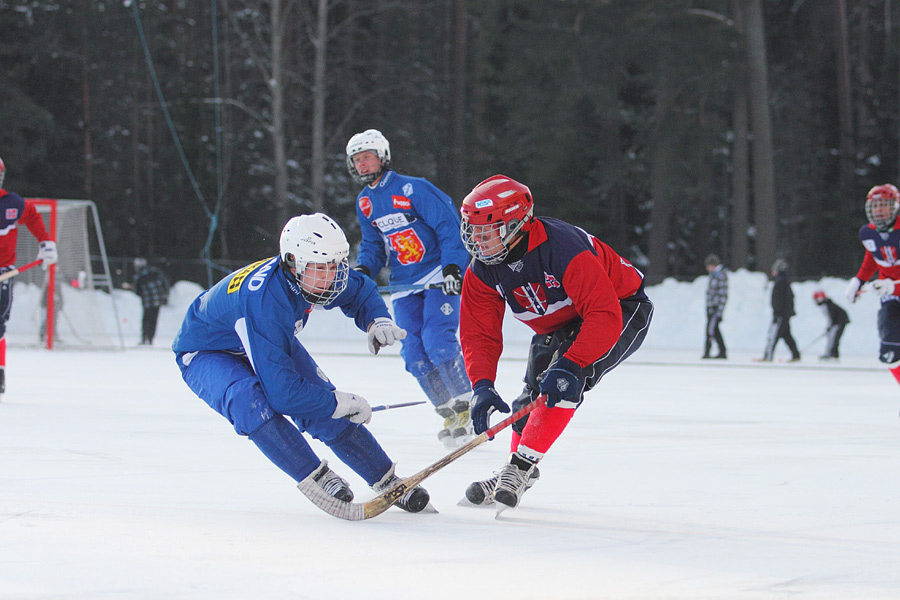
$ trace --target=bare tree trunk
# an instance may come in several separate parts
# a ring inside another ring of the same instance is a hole
[[[669,122],[673,103],[672,91],[673,87],[663,77],[658,86],[655,111],[654,145],[651,156],[651,180],[653,203],[650,219],[651,225],[649,248],[649,266],[647,272],[647,282],[652,285],[659,283],[671,273],[669,263],[671,228],[673,216],[673,202],[666,192],[671,187],[669,183],[671,170],[677,161],[672,129]]]
[[[280,231],[283,226],[292,215],[292,208],[289,204],[287,190],[286,146],[284,116],[283,63],[282,57],[283,49],[283,35],[284,29],[282,4],[281,0],[270,0],[270,11],[272,27],[271,49],[272,57],[272,67],[271,74],[268,84],[272,98],[272,118],[271,129],[273,141],[273,154],[275,174],[275,196],[274,201],[277,222],[273,226],[273,231]]]
[[[312,207],[315,212],[324,210],[324,185],[325,105],[327,89],[326,78],[326,59],[328,24],[328,0],[318,0],[318,7],[316,36],[313,41],[314,51],[314,79],[312,92],[313,97],[311,165]]]
[[[854,156],[853,143],[853,123],[852,119],[849,56],[849,47],[845,0],[834,0],[837,29],[836,49],[837,63],[836,67],[837,77],[840,140],[839,141],[840,160],[839,185],[841,197],[852,203],[852,189]]]
[[[756,233],[754,253],[758,270],[768,271],[777,256],[778,248],[778,217],[774,191],[774,159],[771,118],[768,100],[767,64],[762,0],[748,0],[743,6],[745,13],[749,84],[749,100],[753,143],[752,150],[753,166],[754,220]]]
[[[467,37],[467,16],[465,0],[453,0],[453,25],[454,29],[453,44],[452,73],[451,83],[452,87],[451,130],[451,167],[449,195],[459,202],[467,191],[465,160],[465,141],[466,75]]]
[[[81,51],[83,115],[84,175],[84,188],[85,198],[92,199],[92,170],[93,162],[91,133],[92,127],[90,97],[90,71],[89,66],[90,62],[88,54],[89,50],[87,18],[88,0],[83,0],[80,6],[81,28]]]
[[[731,236],[730,257],[722,257],[731,269],[749,268],[748,232],[749,228],[749,174],[750,170],[749,159],[747,88],[746,70],[742,68],[737,88],[735,92],[732,124],[734,137],[732,147],[732,188],[733,208],[731,224]],[[743,12],[740,7],[741,0],[732,0],[732,12],[737,30],[741,36],[745,35]]]

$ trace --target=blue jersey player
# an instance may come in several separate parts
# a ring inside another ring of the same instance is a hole
[[[299,483],[298,487],[315,505],[338,516],[341,505],[354,499],[348,483],[317,457],[301,432],[305,432],[328,445],[335,455],[380,493],[400,483],[392,462],[365,425],[372,417],[368,401],[356,394],[337,390],[299,340],[314,307],[339,308],[367,334],[371,353],[402,338],[406,333],[391,320],[385,304],[372,281],[348,268],[349,245],[339,225],[322,213],[291,218],[280,237],[280,255],[248,265],[223,279],[193,302],[173,343],[177,363],[189,388],[231,423],[237,434],[248,437],[268,459]],[[422,487],[410,489],[396,504],[405,510],[418,513],[428,505],[429,496]]]
[[[867,194],[866,213],[869,223],[860,228],[859,237],[866,254],[856,276],[850,280],[846,293],[848,301],[855,302],[861,290],[869,290],[881,298],[881,304],[877,318],[880,341],[879,360],[889,366],[891,374],[900,382],[900,351],[900,289],[895,287],[895,280],[900,279],[900,230],[897,219],[900,208],[900,193],[893,184],[884,184],[873,187]],[[878,272],[878,277],[864,288],[863,284]]]
[[[441,283],[441,288],[398,292],[391,297],[397,324],[408,332],[400,351],[406,368],[416,379],[445,423],[437,436],[449,448],[457,447],[473,438],[469,409],[471,394],[457,335],[462,274],[470,259],[459,236],[460,217],[449,196],[425,179],[401,175],[391,169],[390,147],[387,139],[377,130],[371,129],[352,136],[347,146],[347,165],[352,176],[365,186],[357,198],[357,213],[362,235],[356,270],[375,278],[384,266],[390,266],[390,282],[394,285],[419,285]]]

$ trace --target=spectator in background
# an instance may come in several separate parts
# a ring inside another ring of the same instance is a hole
[[[841,337],[846,326],[850,322],[848,314],[845,310],[837,305],[821,290],[816,290],[813,295],[814,300],[818,306],[822,307],[828,319],[828,325],[825,334],[827,337],[827,342],[824,354],[820,356],[820,360],[839,359],[839,351],[838,349]]]
[[[706,299],[707,322],[705,346],[702,359],[727,359],[727,353],[724,341],[719,328],[723,315],[728,295],[728,284],[727,271],[716,254],[710,254],[706,259],[706,267],[709,277]],[[718,354],[712,357],[710,353],[713,340],[718,348]]]
[[[167,304],[170,285],[165,275],[160,269],[148,265],[147,259],[138,257],[134,259],[135,276],[134,283],[134,291],[141,299],[143,309],[142,326],[142,337],[140,345],[152,345],[156,330],[160,307]]]
[[[771,273],[775,281],[772,291],[771,302],[773,313],[773,319],[769,328],[764,355],[760,361],[769,362],[773,360],[775,346],[780,339],[784,340],[792,354],[791,358],[788,362],[800,362],[801,356],[790,330],[789,320],[795,314],[794,307],[794,296],[791,289],[788,271],[788,263],[782,259],[777,259],[773,265]]]

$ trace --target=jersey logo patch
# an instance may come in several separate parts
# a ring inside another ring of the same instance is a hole
[[[409,228],[389,235],[387,236],[392,249],[396,254],[398,262],[402,265],[408,265],[421,262],[425,255],[425,247],[415,230]]]
[[[527,311],[540,315],[545,314],[548,306],[546,295],[543,288],[540,284],[531,283],[513,290],[513,295],[521,307]]]
[[[412,183],[407,183],[402,187],[402,191],[404,195],[408,197],[412,195],[414,191]]]
[[[448,303],[444,303],[440,308],[440,311],[446,316],[448,316],[454,312],[454,310],[452,306]]]
[[[388,215],[385,215],[373,221],[373,225],[381,231],[381,232],[386,233],[391,230],[410,225],[410,219],[403,213],[393,213]]]
[[[392,203],[394,208],[399,209],[403,209],[407,210],[411,209],[411,202],[409,198],[404,196],[392,196]]]
[[[553,274],[544,273],[545,281],[545,285],[549,288],[560,288],[561,285]]]
[[[13,220],[17,219],[18,213],[18,209],[16,208],[7,208],[5,211],[5,218],[8,220]]]
[[[230,294],[239,290],[244,281],[251,272],[269,259],[265,259],[247,266],[236,272],[229,282],[227,289],[227,294]]]
[[[892,246],[883,246],[881,249],[882,257],[883,255],[885,261],[891,266],[895,266],[897,263],[897,249]]]
[[[862,243],[865,249],[872,253],[874,253],[875,252],[877,248],[875,243],[874,240],[869,239],[865,239]]]
[[[366,218],[370,218],[372,214],[373,210],[371,199],[367,196],[362,196],[358,201],[358,205],[361,211]]]

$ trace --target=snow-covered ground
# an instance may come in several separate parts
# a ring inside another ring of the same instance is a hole
[[[900,387],[876,359],[875,298],[864,298],[847,308],[841,280],[794,284],[798,314],[792,325],[802,347],[824,330],[825,319],[812,302],[812,292],[820,286],[851,312],[840,364],[819,364],[820,344],[809,349],[800,364],[757,364],[769,318],[767,282],[760,274],[733,273],[732,292],[723,327],[731,358],[726,361],[702,361],[705,277],[691,283],[666,282],[647,291],[658,307],[645,348],[603,379],[541,465],[542,480],[526,494],[520,507],[495,518],[494,510],[456,506],[468,482],[488,475],[503,463],[508,450],[508,432],[463,457],[425,481],[439,514],[409,515],[395,508],[372,520],[352,523],[332,518],[311,505],[285,476],[185,387],[167,347],[197,286],[180,282],[162,316],[155,348],[136,348],[140,310],[133,294],[116,292],[128,346],[126,351],[41,350],[19,347],[11,330],[6,393],[0,403],[0,599],[79,598],[408,598],[455,599],[476,595],[500,599],[900,598],[900,484],[895,478],[900,447]],[[321,310],[304,332],[308,347],[339,388],[364,394],[373,405],[421,398],[393,347],[375,358],[366,354],[364,337],[338,312]],[[370,426],[404,475],[416,472],[446,454],[434,437],[441,420],[424,406],[377,413]],[[529,330],[511,322],[504,333],[508,347],[500,366],[497,389],[509,399],[519,391]],[[375,495],[317,441],[312,446],[350,481],[360,501]],[[33,311],[22,289],[14,316]]]

